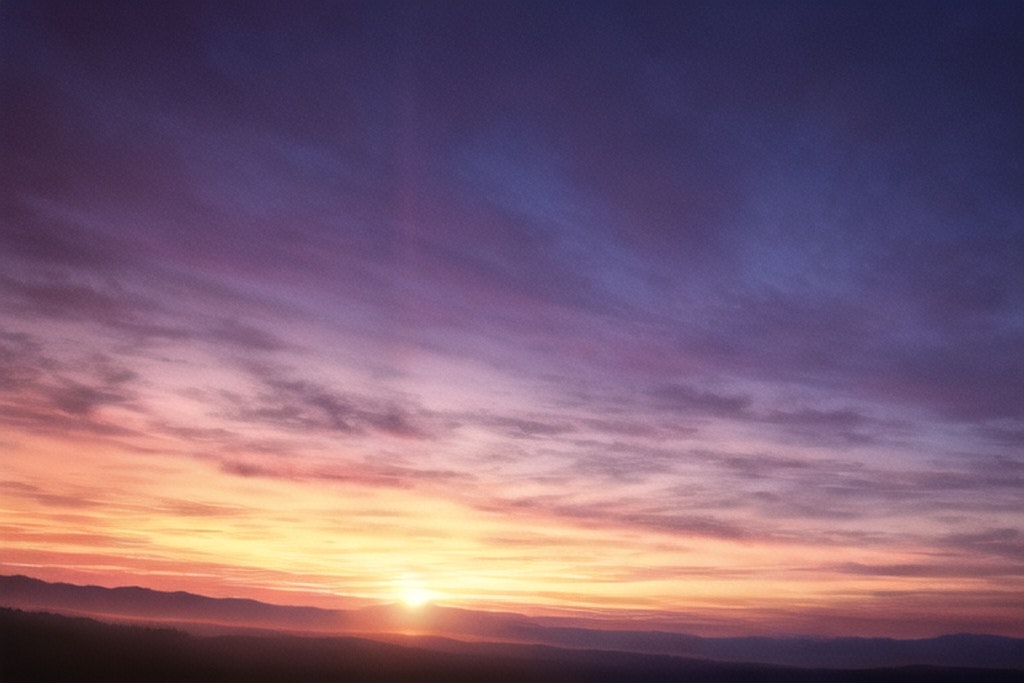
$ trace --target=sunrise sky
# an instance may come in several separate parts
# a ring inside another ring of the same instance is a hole
[[[1002,2],[118,2],[0,1],[0,134],[0,574],[339,607],[405,600],[533,614],[602,617],[705,634],[794,633],[920,636],[966,631],[1024,636],[1024,144],[1024,3]]]

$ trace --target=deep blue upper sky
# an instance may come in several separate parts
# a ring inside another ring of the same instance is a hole
[[[1022,329],[1020,3],[724,3],[490,3],[485,12],[471,3],[138,4],[13,3],[4,10],[7,185],[4,234],[9,259],[52,259],[108,264],[125,258],[118,245],[54,225],[55,203],[84,202],[121,217],[102,226],[111,241],[138,233],[208,263],[279,280],[291,277],[358,278],[373,307],[382,283],[392,299],[417,300],[472,327],[528,326],[546,316],[559,326],[575,313],[591,323],[643,325],[647,338],[731,372],[779,381],[796,373],[858,386],[878,398],[918,401],[950,418],[1022,417],[1020,337]],[[339,253],[302,249],[319,241],[337,243]],[[159,220],[130,221],[139,204]],[[317,259],[350,261],[341,274]]]

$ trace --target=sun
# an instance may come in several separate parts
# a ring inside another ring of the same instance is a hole
[[[421,577],[416,575],[405,575],[394,583],[394,594],[396,599],[409,609],[417,609],[433,602],[440,597],[440,594],[428,587]]]
[[[401,597],[402,602],[408,607],[414,609],[422,607],[431,601],[434,596],[432,592],[420,586],[406,586],[403,590]]]

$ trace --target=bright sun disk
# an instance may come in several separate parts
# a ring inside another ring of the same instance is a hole
[[[403,592],[402,599],[406,606],[413,608],[418,608],[428,603],[432,599],[433,595],[429,590],[421,587],[406,587]]]

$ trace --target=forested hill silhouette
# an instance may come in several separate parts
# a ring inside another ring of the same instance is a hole
[[[484,612],[435,606],[409,610],[401,606],[387,605],[348,611],[274,605],[246,599],[211,598],[182,592],[163,592],[142,588],[107,588],[46,582],[23,576],[0,576],[0,606],[136,622],[161,621],[195,633],[211,633],[211,624],[219,624],[237,632],[247,628],[324,635],[359,635],[425,645],[433,649],[464,652],[473,649],[462,641],[488,641],[674,656],[730,662],[754,662],[784,666],[839,668],[893,667],[913,665],[1002,668],[1024,670],[1024,640],[997,636],[960,634],[915,640],[879,638],[788,638],[762,637],[708,638],[672,632],[608,630],[546,625],[519,614]]]
[[[208,683],[359,680],[368,682],[443,681],[452,683],[526,681],[538,683],[687,681],[693,683],[802,682],[873,683],[942,683],[968,680],[980,683],[1018,682],[1019,670],[923,667],[847,670],[806,669],[693,660],[661,655],[509,646],[506,652],[491,644],[489,651],[456,653],[403,646],[350,637],[248,636],[196,636],[169,629],[108,624],[90,619],[0,608],[0,680],[16,683],[46,683],[71,680],[137,681],[204,681]]]

